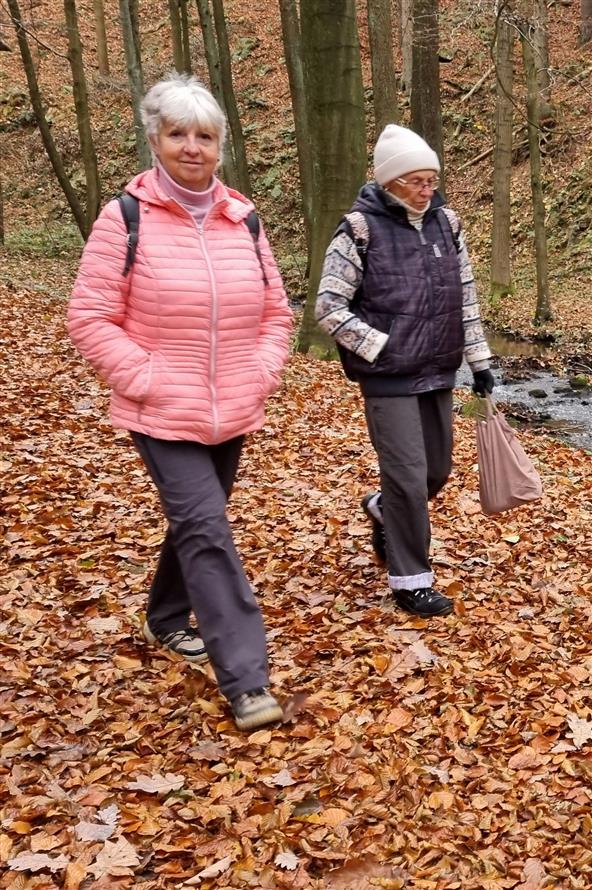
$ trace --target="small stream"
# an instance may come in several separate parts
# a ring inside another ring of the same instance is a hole
[[[567,378],[558,376],[545,369],[538,369],[536,360],[551,357],[552,350],[544,344],[518,340],[495,332],[487,332],[487,339],[495,359],[492,370],[496,379],[494,394],[496,402],[504,404],[506,413],[515,416],[529,425],[541,428],[565,442],[592,452],[592,391],[588,388],[574,387]],[[465,363],[458,372],[457,385],[471,386],[473,376]],[[516,365],[511,359],[525,359]],[[533,360],[530,367],[528,359]]]

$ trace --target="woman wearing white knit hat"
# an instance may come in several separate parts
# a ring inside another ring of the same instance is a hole
[[[434,589],[429,555],[430,529],[428,502],[445,484],[452,465],[452,388],[464,354],[474,375],[473,390],[482,395],[492,391],[494,380],[488,364],[491,355],[482,328],[471,265],[459,221],[438,192],[440,159],[422,137],[406,128],[391,123],[382,131],[374,150],[374,181],[362,187],[350,212],[343,218],[327,250],[316,306],[317,323],[336,340],[346,375],[361,386],[369,434],[379,460],[381,491],[367,495],[361,503],[373,526],[373,545],[379,559],[388,565],[389,585],[396,603],[407,612],[425,617],[449,614],[454,602]]]

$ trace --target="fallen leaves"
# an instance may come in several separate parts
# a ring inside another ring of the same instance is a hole
[[[455,615],[428,623],[397,612],[388,597],[384,573],[372,560],[367,523],[359,508],[360,497],[378,483],[376,460],[367,439],[360,399],[335,366],[294,357],[283,389],[271,402],[266,429],[249,439],[229,510],[239,548],[265,614],[273,682],[286,707],[284,722],[249,734],[238,733],[208,667],[197,669],[144,642],[139,632],[146,592],[164,526],[154,492],[125,435],[114,432],[104,418],[106,394],[67,344],[54,304],[20,295],[3,328],[11,336],[2,438],[21,446],[2,455],[6,488],[0,521],[5,532],[0,599],[0,779],[6,789],[0,806],[1,890],[64,886],[65,890],[170,890],[181,887],[317,890],[499,890],[591,887],[592,732],[590,628],[591,458],[537,438],[528,444],[544,474],[547,497],[541,505],[491,520],[474,513],[477,480],[471,423],[457,419],[454,475],[432,507],[438,585],[456,599]],[[22,370],[34,344],[48,342],[43,374]],[[91,396],[97,412],[83,413],[75,407]]]

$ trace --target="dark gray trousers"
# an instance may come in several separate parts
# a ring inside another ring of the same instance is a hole
[[[188,626],[190,611],[195,614],[202,637],[222,693],[231,700],[245,691],[268,685],[267,649],[262,617],[234,544],[225,506],[237,471],[243,436],[215,446],[206,446],[196,442],[163,440],[132,432],[133,440],[158,490],[162,506],[169,524],[149,595],[147,618],[153,632],[159,636]]]
[[[416,395],[389,397],[369,397],[365,399],[365,412],[370,437],[378,458],[381,479],[382,503],[390,585],[391,589],[414,589],[432,586],[433,578],[429,557],[431,533],[428,500],[440,491],[450,474],[452,457],[452,390],[437,390]]]

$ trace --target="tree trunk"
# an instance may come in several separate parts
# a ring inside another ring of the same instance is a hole
[[[442,165],[441,178],[443,191],[444,187],[444,158],[439,68],[438,0],[414,0],[413,35],[413,58],[411,104],[411,128],[422,136],[437,154]]]
[[[592,0],[581,0],[581,21],[579,42],[582,46],[592,40]]]
[[[179,0],[179,9],[181,28],[183,60],[183,70],[190,75],[192,71],[191,58],[190,42],[189,35],[189,18],[188,13],[187,0]]]
[[[368,27],[371,63],[375,128],[376,139],[388,123],[398,122],[398,108],[396,76],[393,53],[391,0],[367,0]]]
[[[184,63],[182,33],[181,20],[179,6],[179,0],[169,0],[169,14],[171,37],[172,47],[173,63],[175,70],[180,73],[184,72]]]
[[[491,300],[496,302],[513,292],[511,269],[511,240],[510,233],[511,217],[510,210],[512,154],[513,82],[513,52],[515,29],[505,18],[503,13],[498,17],[497,36],[495,50],[497,85],[493,187],[493,208],[491,274]]]
[[[232,136],[232,144],[237,177],[237,181],[234,185],[247,197],[251,197],[251,189],[246,154],[245,143],[233,86],[230,51],[225,17],[223,0],[212,0],[212,4],[217,41],[222,86],[225,103],[225,108]]]
[[[80,201],[66,173],[62,159],[55,145],[45,113],[37,79],[33,60],[22,21],[18,0],[7,0],[8,7],[12,18],[27,80],[31,103],[38,125],[44,146],[55,174],[68,202],[77,225],[82,235],[86,239],[89,233],[87,219]]]
[[[99,73],[103,76],[108,76],[110,72],[109,65],[104,6],[104,0],[94,0],[95,29],[96,33],[97,57]]]
[[[399,0],[400,6],[401,53],[402,55],[402,72],[401,83],[402,87],[410,97],[412,86],[413,52],[413,30],[414,0]]]
[[[64,0],[64,8],[68,39],[68,56],[72,73],[73,83],[73,92],[82,159],[85,173],[86,191],[86,217],[89,230],[97,217],[100,207],[101,198],[100,181],[96,154],[92,134],[86,80],[85,76],[75,0]]]
[[[551,85],[548,28],[548,13],[547,0],[535,0],[535,6],[533,36],[533,46],[535,61],[537,82],[539,93],[539,113],[541,121],[548,121],[553,119],[555,115],[551,100]]]
[[[210,81],[210,89],[221,107],[226,114],[220,69],[220,61],[209,0],[196,0],[204,44],[204,48]],[[238,180],[233,153],[232,142],[229,138],[224,151],[221,173],[223,180],[230,185],[236,184]]]
[[[151,164],[151,152],[145,135],[141,117],[140,106],[144,91],[144,87],[139,38],[137,0],[119,0],[122,31],[126,57],[128,80],[130,89],[132,104],[137,156],[140,170],[148,169]]]
[[[356,21],[356,5],[354,0],[301,0],[301,25],[305,83],[313,162],[312,249],[307,300],[298,345],[299,352],[307,352],[312,345],[327,344],[328,338],[322,336],[314,320],[314,308],[325,251],[339,219],[350,206],[358,189],[365,179],[367,162],[364,102],[359,45]]]
[[[280,9],[284,52],[290,89],[297,147],[303,214],[308,252],[310,257],[311,239],[312,201],[313,188],[312,183],[312,158],[304,80],[301,34],[296,0],[280,0]]]
[[[529,146],[531,179],[531,187],[533,207],[535,249],[537,281],[537,300],[534,320],[537,325],[552,319],[548,279],[548,264],[545,213],[541,176],[539,93],[536,70],[536,62],[532,44],[534,27],[525,22],[521,34],[523,57],[527,86],[528,139]]]

